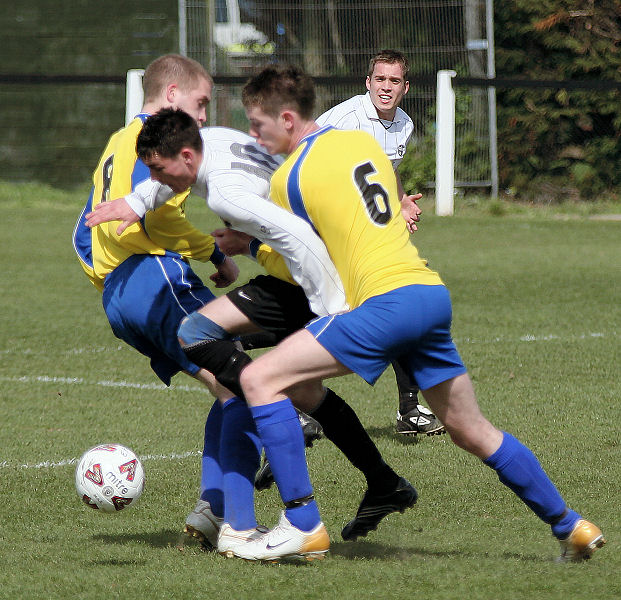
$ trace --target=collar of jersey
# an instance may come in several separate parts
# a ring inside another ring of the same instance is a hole
[[[380,121],[384,127],[386,127],[385,123],[389,123],[388,128],[394,123],[399,123],[402,119],[401,113],[402,111],[398,106],[396,110],[394,119],[391,121],[385,119],[381,119],[378,114],[376,108],[373,104],[370,98],[370,92],[367,92],[362,98],[362,104],[364,109],[367,116],[370,120]]]
[[[311,141],[315,137],[327,132],[327,131],[335,128],[331,125],[325,125],[318,130],[308,134],[300,140],[300,144],[301,144],[307,141]]]

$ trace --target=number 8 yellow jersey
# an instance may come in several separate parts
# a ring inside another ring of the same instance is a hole
[[[439,275],[427,267],[410,241],[405,222],[401,216],[395,176],[391,163],[376,140],[366,132],[337,130],[327,126],[305,137],[297,148],[273,174],[271,182],[271,197],[274,202],[308,221],[315,229],[326,245],[343,283],[350,308],[355,308],[369,298],[403,286],[414,284],[433,285],[443,284]]]

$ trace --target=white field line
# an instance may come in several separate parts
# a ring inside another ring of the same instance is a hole
[[[0,381],[29,384],[34,383],[48,383],[70,385],[82,385],[106,387],[140,389],[157,391],[172,392],[208,393],[205,387],[198,385],[172,385],[168,387],[161,383],[145,383],[109,380],[90,380],[80,377],[53,376],[47,375],[26,375],[22,376],[0,376]],[[614,337],[618,336],[615,331],[605,332],[594,332],[573,336],[562,336],[554,334],[540,335],[527,334],[518,338],[501,338],[481,339],[465,338],[456,340],[456,344],[486,344],[531,342],[565,341],[569,342],[578,340]],[[124,348],[122,345],[117,348],[75,348],[67,351],[67,354],[81,354],[91,352],[102,352]],[[34,350],[26,349],[15,350],[7,349],[0,351],[0,355],[17,354],[34,354]]]
[[[19,469],[44,469],[60,467],[76,464],[79,459],[77,456],[76,458],[63,459],[56,461],[52,461],[48,460],[37,463],[28,463],[22,464],[16,463],[12,463],[8,461],[0,461],[0,469],[10,468]],[[196,457],[201,455],[201,451],[187,451],[182,453],[173,453],[166,455],[161,454],[155,455],[143,455],[139,456],[141,461],[162,460],[169,461],[183,460],[190,457]]]
[[[499,343],[539,342],[556,341],[567,341],[567,342],[580,340],[602,338],[617,337],[616,331],[611,331],[607,332],[591,332],[579,335],[567,336],[553,334],[543,335],[526,334],[517,338],[506,338],[498,337],[489,339],[457,338],[454,340],[456,344],[476,344]]]
[[[27,375],[23,376],[0,376],[0,381],[4,381],[16,383],[49,383],[71,385],[84,385],[108,387],[142,389],[169,392],[199,392],[208,393],[205,387],[198,385],[172,385],[168,387],[161,383],[144,383],[108,380],[89,380],[79,377],[75,377],[40,375]],[[528,342],[568,341],[613,337],[617,336],[616,332],[594,332],[573,336],[562,336],[554,334],[540,335],[527,334],[518,338],[501,338],[481,339],[465,338],[456,340],[456,344],[488,344]],[[80,354],[90,352],[102,352],[111,350],[110,348],[70,349],[67,354]],[[0,354],[22,353],[31,355],[35,352],[29,349],[13,350],[8,349],[0,351]],[[117,349],[124,348],[120,345]]]
[[[38,375],[13,377],[0,376],[0,381],[19,383],[58,383],[72,385],[84,385],[144,389],[168,392],[174,392],[179,391],[208,393],[205,387],[201,386],[175,385],[168,387],[162,384],[152,383],[148,384],[107,380],[91,381],[77,377],[65,377]],[[593,332],[575,336],[562,336],[553,334],[536,336],[531,334],[512,339],[503,338],[481,339],[464,338],[455,342],[459,344],[510,343],[523,342],[572,341],[582,339],[616,337],[618,333],[614,332]],[[42,469],[59,467],[76,464],[78,458],[56,460],[30,464],[19,464],[6,461],[0,461],[0,469],[8,468],[27,469]],[[175,453],[167,455],[152,455],[140,456],[141,460],[181,460],[193,456],[200,456],[200,451],[190,451],[182,453]],[[76,348],[68,350],[65,354],[81,354],[106,352],[124,349],[123,345],[116,348]],[[0,350],[0,355],[15,354],[37,354],[32,350],[28,349],[8,350]]]
[[[33,375],[31,376],[0,376],[0,381],[7,381],[15,383],[57,383],[69,385],[86,385],[108,387],[127,388],[151,390],[169,392],[169,391],[197,392],[208,393],[207,388],[203,386],[175,385],[168,387],[161,383],[139,383],[123,381],[101,380],[95,381],[77,377],[71,377],[40,375]]]
[[[608,331],[606,332],[589,332],[571,336],[552,334],[543,335],[527,334],[514,338],[510,338],[496,337],[487,339],[465,338],[453,338],[457,344],[513,343],[526,342],[567,341],[581,340],[595,338],[600,338],[617,337],[617,331]],[[128,351],[129,347],[125,345],[120,345],[112,347],[107,347],[103,346],[97,347],[72,348],[59,352],[57,356],[68,356],[75,355],[108,353],[122,351]],[[18,348],[9,348],[0,350],[0,355],[19,355],[19,354],[32,356],[44,353],[42,349]]]

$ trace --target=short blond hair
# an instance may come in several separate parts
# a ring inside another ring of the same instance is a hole
[[[146,68],[143,79],[143,86],[145,102],[154,102],[169,84],[174,83],[183,91],[187,92],[197,87],[201,80],[206,80],[213,84],[212,78],[200,63],[190,58],[177,54],[168,54],[160,57],[151,62]]]

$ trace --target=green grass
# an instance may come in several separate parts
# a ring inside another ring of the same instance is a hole
[[[455,218],[436,218],[428,207],[415,243],[450,287],[454,305],[454,336],[472,375],[482,408],[495,424],[516,434],[534,450],[570,504],[603,527],[609,543],[588,564],[556,565],[557,543],[544,526],[477,460],[453,447],[446,436],[404,441],[393,434],[396,395],[393,375],[387,372],[373,389],[351,375],[330,384],[352,403],[388,461],[419,488],[419,503],[405,515],[390,515],[374,533],[354,544],[340,541],[340,529],[352,517],[364,489],[363,480],[331,444],[321,440],[307,455],[321,512],[333,542],[326,561],[305,565],[256,565],[204,553],[179,533],[197,494],[202,427],[211,399],[190,378],[177,376],[172,390],[161,389],[145,358],[119,342],[110,331],[96,290],[89,284],[73,254],[69,236],[87,192],[63,192],[42,186],[0,184],[2,259],[0,398],[0,598],[219,598],[227,599],[420,598],[448,599],[617,598],[621,596],[618,507],[621,476],[619,397],[619,364],[621,223],[565,216],[568,210],[501,211],[481,204],[461,207]],[[144,458],[147,488],[137,508],[111,516],[97,514],[81,504],[74,490],[72,460],[93,444],[107,441],[125,443]],[[276,523],[280,506],[275,490],[257,494],[257,516],[267,526]],[[189,212],[206,230],[215,225],[199,200],[192,200]],[[240,258],[245,278],[256,272],[252,264]],[[196,271],[207,277],[210,266],[199,266]]]

